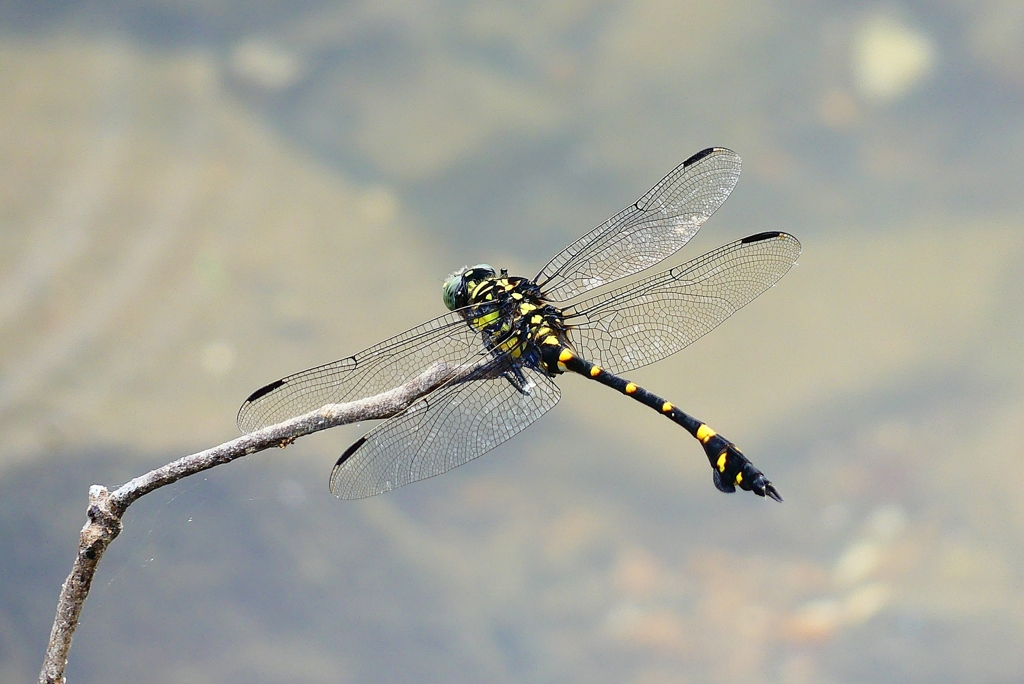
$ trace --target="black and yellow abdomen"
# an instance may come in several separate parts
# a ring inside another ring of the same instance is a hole
[[[754,466],[734,444],[719,435],[706,424],[675,407],[672,403],[658,396],[635,383],[607,371],[579,356],[567,347],[552,344],[544,347],[543,354],[545,365],[556,365],[559,370],[572,372],[610,387],[658,412],[684,428],[702,444],[713,470],[713,480],[718,490],[729,493],[734,492],[736,487],[782,502],[782,498],[778,491],[759,469]]]

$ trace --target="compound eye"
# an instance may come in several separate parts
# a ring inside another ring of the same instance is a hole
[[[446,307],[450,310],[454,310],[466,304],[466,282],[467,270],[464,269],[450,275],[443,285],[443,300]]]
[[[443,299],[446,306],[450,311],[466,306],[469,302],[469,285],[494,277],[496,272],[489,264],[479,264],[471,268],[464,268],[450,275],[443,285]]]

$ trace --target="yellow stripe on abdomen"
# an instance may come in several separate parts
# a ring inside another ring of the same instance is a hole
[[[715,436],[716,432],[705,424],[701,424],[696,433],[696,438],[702,443],[706,443],[710,439]]]

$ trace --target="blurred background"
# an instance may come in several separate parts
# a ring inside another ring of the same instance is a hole
[[[648,0],[546,2],[138,0],[6,1],[0,9],[0,682],[32,681],[40,666],[60,586],[71,565],[91,483],[114,486],[170,460],[234,438],[236,408],[252,390],[283,375],[342,357],[443,312],[440,283],[455,268],[484,261],[530,277],[558,250],[633,201],[683,159],[712,144],[733,148],[745,158],[744,174],[732,197],[671,265],[745,235],[778,228],[798,235],[805,247],[799,265],[774,288],[685,352],[631,375],[740,444],[787,498],[784,504],[716,492],[700,445],[648,410],[580,379],[562,379],[563,403],[520,436],[463,468],[370,500],[338,502],[326,490],[331,464],[368,425],[343,427],[208,472],[140,500],[102,563],[71,652],[68,681],[243,682],[1012,682],[1024,678],[1024,500],[1020,479],[1024,430],[1024,181],[1024,4],[1007,0],[916,2],[679,2]]]

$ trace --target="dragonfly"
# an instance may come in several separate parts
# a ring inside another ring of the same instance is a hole
[[[610,285],[654,267],[680,250],[730,195],[740,176],[741,158],[728,148],[705,148],[679,165],[642,197],[559,252],[530,280],[484,264],[463,268],[450,275],[442,286],[443,300],[449,312],[348,357],[282,378],[253,392],[240,407],[237,423],[245,434],[326,406],[374,396],[406,384],[440,363],[471,370],[442,383],[363,435],[338,458],[330,477],[330,492],[344,500],[369,497],[446,472],[477,458],[519,433],[555,406],[561,395],[554,378],[571,373],[611,388],[660,413],[690,433],[704,447],[717,489],[729,493],[740,489],[781,502],[779,491],[732,442],[672,403],[620,375],[664,359],[694,342],[776,283],[794,265],[802,250],[798,239],[782,231],[762,232],[730,243],[673,268],[609,289]]]

